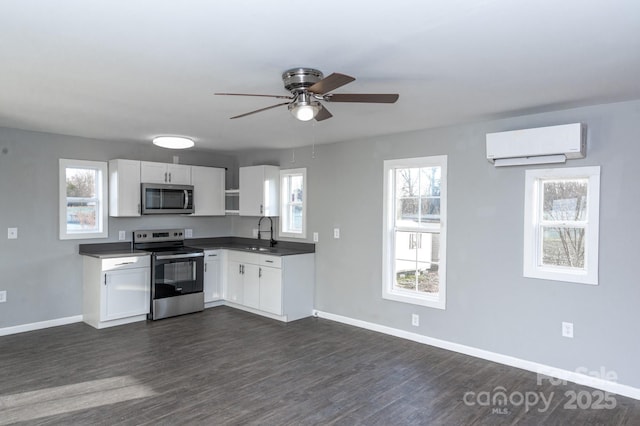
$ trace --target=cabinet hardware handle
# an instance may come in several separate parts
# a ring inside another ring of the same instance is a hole
[[[164,174],[164,181],[167,182],[168,182],[167,177],[167,176],[168,175],[166,171]]]
[[[107,285],[107,274],[104,274],[104,285]]]
[[[262,215],[264,211],[264,207],[261,203],[260,208],[260,212]]]
[[[274,263],[274,261],[272,260],[265,260],[266,263]]]
[[[204,266],[204,272],[207,272],[207,263],[205,263]]]
[[[211,257],[215,257],[218,255],[216,254],[210,254],[207,256]]]
[[[137,208],[137,212],[140,213],[141,213],[141,207],[140,203],[138,203]]]
[[[123,262],[121,263],[116,264],[113,266],[119,266],[131,264],[136,263],[134,262]]]
[[[171,177],[171,173],[169,173],[169,182],[171,182],[172,178]]]
[[[259,278],[263,277],[262,276],[262,268],[259,268]]]

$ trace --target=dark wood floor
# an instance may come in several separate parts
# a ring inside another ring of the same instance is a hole
[[[535,374],[416,343],[316,318],[285,324],[225,307],[218,307],[197,314],[100,330],[96,330],[84,324],[75,324],[0,338],[0,423],[80,425],[105,424],[148,425],[201,424],[214,425],[237,424],[285,425],[324,424],[349,425],[399,425],[430,424],[455,425],[498,424],[555,425],[640,424],[640,401],[613,395],[614,409],[572,408],[566,393],[582,394],[583,406],[588,392],[596,402],[598,391],[575,385],[537,384]],[[511,400],[504,405],[490,403],[500,390],[500,386]],[[532,405],[534,392],[551,402]],[[528,410],[519,395],[530,400]]]

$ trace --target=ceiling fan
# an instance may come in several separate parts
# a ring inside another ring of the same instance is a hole
[[[344,74],[333,73],[325,78],[321,71],[311,68],[294,68],[283,72],[282,77],[285,89],[291,92],[290,96],[235,93],[215,93],[215,95],[248,96],[270,97],[280,99],[287,99],[288,101],[231,117],[231,119],[236,119],[281,106],[286,105],[295,118],[302,121],[316,120],[321,121],[332,117],[332,114],[318,101],[332,102],[377,103],[394,103],[399,99],[399,94],[335,94],[330,92],[355,80],[355,78]]]

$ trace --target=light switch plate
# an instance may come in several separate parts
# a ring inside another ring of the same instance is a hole
[[[7,301],[7,291],[5,290],[1,291],[0,292],[0,303],[3,303]]]
[[[192,238],[193,236],[193,230],[191,229],[185,229],[185,238]]]
[[[573,335],[574,330],[573,329],[573,323],[567,322],[562,322],[562,336],[564,337],[571,338],[575,337]]]
[[[16,228],[8,228],[8,239],[17,239],[18,237],[18,229]]]
[[[313,235],[313,242],[317,243],[319,240],[319,236],[318,232],[314,232]]]
[[[252,234],[253,238],[258,238],[258,231],[259,233],[258,229],[254,229],[256,228],[252,229]]]
[[[340,237],[340,229],[338,228],[334,228],[334,239],[339,239]]]
[[[126,232],[124,230],[120,230],[118,234],[118,237],[119,241],[124,241],[126,238]]]

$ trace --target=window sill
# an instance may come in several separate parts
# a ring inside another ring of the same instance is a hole
[[[400,292],[395,291],[393,292],[385,291],[383,294],[383,299],[396,301],[416,305],[445,310],[446,309],[446,305],[443,294],[436,297],[426,295],[422,296],[422,295]]]

